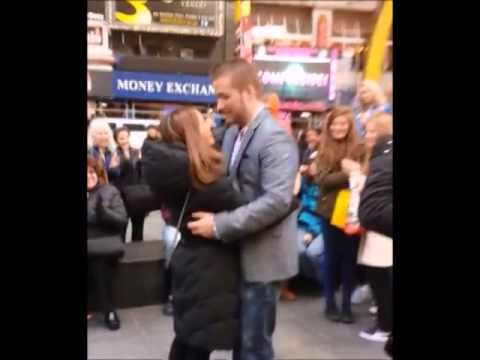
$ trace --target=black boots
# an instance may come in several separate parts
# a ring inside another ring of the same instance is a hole
[[[343,310],[341,315],[340,318],[340,322],[344,323],[345,324],[350,324],[354,323],[354,317],[351,310]]]
[[[107,327],[108,328],[113,331],[116,330],[120,329],[120,320],[117,313],[115,311],[111,311],[105,314],[105,318],[104,320]]]
[[[340,315],[336,305],[332,304],[334,305],[327,305],[325,312],[325,316],[329,321],[334,322],[339,322],[340,320]]]

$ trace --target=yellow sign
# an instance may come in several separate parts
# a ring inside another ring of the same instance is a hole
[[[152,15],[150,10],[146,7],[147,0],[126,0],[135,10],[135,14],[127,14],[120,12],[115,12],[115,18],[121,22],[130,25],[150,25],[152,22]]]
[[[240,19],[244,17],[250,16],[251,9],[251,5],[250,0],[236,0],[235,3],[235,14],[234,18],[236,23],[240,22]]]
[[[382,66],[385,55],[385,47],[391,30],[393,17],[393,4],[392,0],[388,0],[384,2],[372,36],[366,64],[364,78],[368,80],[379,81],[382,73]]]

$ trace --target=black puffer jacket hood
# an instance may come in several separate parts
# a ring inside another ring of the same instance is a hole
[[[153,142],[149,142],[144,145],[142,164],[144,171],[145,179],[154,192],[176,191],[186,191],[189,186],[189,165],[186,147],[183,143],[179,143]]]

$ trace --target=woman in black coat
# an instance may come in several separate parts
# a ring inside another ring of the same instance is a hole
[[[211,351],[232,349],[238,341],[239,334],[240,288],[240,256],[238,247],[213,240],[208,240],[192,235],[186,226],[192,213],[199,210],[215,212],[231,210],[243,204],[241,196],[235,191],[230,181],[224,175],[223,155],[214,146],[210,119],[204,119],[200,112],[190,107],[174,112],[159,125],[163,142],[148,145],[144,148],[143,163],[146,179],[152,190],[161,196],[165,205],[172,214],[169,225],[176,226],[185,203],[185,213],[180,225],[181,239],[171,259],[175,338],[170,351],[170,360],[189,359],[208,359]]]
[[[119,258],[123,253],[123,246],[120,236],[127,222],[127,215],[119,191],[113,186],[108,184],[104,168],[100,161],[91,156],[87,156],[87,226],[88,248],[88,267],[89,279],[93,280],[91,284],[97,296],[100,307],[104,314],[105,325],[111,330],[116,330],[120,328],[120,320],[115,310],[112,293],[112,285],[115,268]]]
[[[376,131],[376,142],[369,161],[369,173],[361,197],[359,208],[359,219],[363,227],[368,230],[374,231],[393,239],[393,120],[391,115],[380,113],[367,122],[367,131],[372,123]],[[392,330],[393,304],[392,296],[393,292],[393,278],[392,267],[388,268],[374,268],[369,270],[371,286],[379,306],[379,316],[387,320],[388,330]],[[392,358],[393,354],[393,332],[391,332],[385,346],[386,351]],[[373,330],[367,335],[374,336]]]
[[[141,183],[140,164],[140,151],[130,146],[130,129],[123,127],[115,130],[114,138],[117,145],[116,154],[118,156],[119,162],[117,173],[118,173],[114,183],[115,185],[120,191],[127,206],[128,214],[131,219],[132,225],[132,241],[142,241],[143,239],[144,222],[146,215],[145,213],[136,211],[136,207],[130,205],[126,200],[130,199],[129,192],[136,191],[135,188]],[[124,230],[124,239],[126,235],[127,224]]]

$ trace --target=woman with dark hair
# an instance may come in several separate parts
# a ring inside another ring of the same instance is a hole
[[[355,281],[356,262],[359,244],[359,235],[347,235],[343,230],[331,224],[331,220],[339,191],[349,189],[349,173],[360,169],[361,165],[365,160],[366,153],[364,145],[359,141],[355,131],[352,112],[349,107],[339,106],[334,108],[327,117],[322,134],[322,138],[316,162],[317,173],[316,180],[320,187],[321,196],[318,202],[317,209],[318,214],[323,218],[323,223],[325,254],[325,275],[324,282],[326,302],[325,316],[331,321],[340,321],[344,323],[350,323],[354,322],[351,306],[351,296]],[[342,311],[340,316],[334,299],[337,275],[337,268],[340,268],[343,288]]]
[[[100,307],[104,314],[104,320],[107,327],[111,330],[118,330],[120,326],[120,320],[117,314],[113,303],[112,284],[116,265],[119,259],[123,254],[120,237],[127,220],[127,215],[119,191],[113,186],[108,184],[105,168],[101,162],[92,156],[87,156],[87,226],[88,248],[88,268],[89,280],[92,280],[91,284],[97,296]],[[118,236],[119,246],[112,248],[109,244],[115,241]]]
[[[116,152],[119,159],[118,172],[117,178],[115,180],[115,184],[122,194],[124,200],[132,223],[132,233],[131,237],[132,241],[143,241],[143,236],[144,222],[146,214],[144,213],[138,213],[128,206],[127,197],[125,197],[125,192],[129,191],[129,186],[141,184],[141,172],[139,160],[140,160],[140,151],[130,146],[130,130],[126,127],[122,127],[115,130],[114,135],[114,139],[117,145]],[[124,232],[124,239],[126,236],[127,225]]]
[[[166,225],[175,226],[179,223],[180,240],[171,258],[173,309],[175,337],[170,350],[169,360],[194,359],[208,359],[211,351],[232,349],[239,341],[240,280],[241,278],[239,249],[234,245],[228,245],[216,240],[208,240],[191,234],[186,225],[193,212],[200,210],[214,212],[230,210],[242,205],[243,201],[224,174],[224,161],[222,153],[215,148],[211,129],[212,123],[211,117],[204,118],[198,110],[190,107],[175,111],[160,123],[162,142],[145,144],[143,152],[143,163],[145,177],[153,192],[159,195],[171,214]]]

